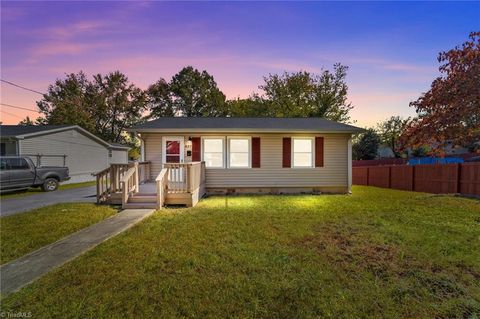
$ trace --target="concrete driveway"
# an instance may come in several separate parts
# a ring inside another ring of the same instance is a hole
[[[24,197],[14,198],[2,200],[0,202],[0,216],[7,216],[28,211],[33,209],[58,203],[77,202],[96,202],[96,186],[89,186],[87,187],[83,187],[65,190],[41,193],[33,195],[28,195]]]

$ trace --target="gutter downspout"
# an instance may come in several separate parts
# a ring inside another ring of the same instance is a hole
[[[140,161],[142,162],[146,161],[145,147],[145,143],[143,138],[141,136],[141,134],[140,134],[135,131],[133,132],[135,135],[140,141]]]
[[[140,144],[141,161],[144,162],[145,162],[145,144],[143,139],[141,138],[140,137],[141,146]]]

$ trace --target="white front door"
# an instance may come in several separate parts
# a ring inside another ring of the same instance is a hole
[[[162,163],[184,163],[184,137],[180,136],[181,137],[162,137]],[[170,169],[169,174],[169,180],[176,182],[183,182],[183,168],[177,168],[175,169]]]
[[[162,137],[162,163],[184,163],[184,137]]]

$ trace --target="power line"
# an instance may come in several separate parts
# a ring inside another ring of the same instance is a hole
[[[0,81],[16,87],[29,91],[39,94],[43,96],[44,94],[44,93],[37,91],[33,89],[28,88],[18,84],[16,84],[12,82],[6,80],[0,79]]]
[[[0,103],[0,105],[14,108],[19,109],[30,111],[38,113],[42,113],[40,111],[34,110],[27,108],[19,106],[12,105],[4,103]]]
[[[13,113],[5,111],[6,110],[0,110],[0,112],[2,112],[11,116],[18,117],[16,118],[22,119],[23,119],[23,118]]]

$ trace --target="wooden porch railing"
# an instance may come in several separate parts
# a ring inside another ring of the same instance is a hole
[[[167,174],[168,170],[167,168],[163,168],[157,177],[155,181],[156,182],[157,200],[157,209],[161,209],[164,205],[167,192],[168,176]]]
[[[121,164],[112,164],[107,168],[97,173],[93,174],[96,177],[97,203],[107,202],[112,193],[122,192],[121,180],[130,168],[132,168],[137,164],[139,173],[137,174],[138,182],[139,183],[146,181],[150,179],[150,162],[136,162],[138,163]]]
[[[156,189],[156,205],[158,209],[162,208],[169,199],[168,194],[182,198],[177,196],[191,196],[191,200],[186,202],[188,206],[194,204],[202,197],[205,192],[205,162],[194,162],[192,163],[166,163],[161,171],[155,179]],[[97,202],[120,203],[120,197],[122,206],[126,207],[131,196],[140,191],[140,183],[149,180],[151,171],[149,162],[140,162],[142,163],[120,164],[112,164],[110,167],[95,174],[97,181]]]
[[[167,184],[167,188],[169,193],[190,193],[194,191],[205,183],[205,162],[194,162],[190,163],[164,163],[164,169],[167,169],[166,173],[168,181]]]
[[[138,163],[135,163],[133,167],[129,168],[129,170],[125,173],[120,182],[122,193],[122,206],[123,206],[128,203],[128,199],[131,193],[138,193],[139,189],[139,184]]]

